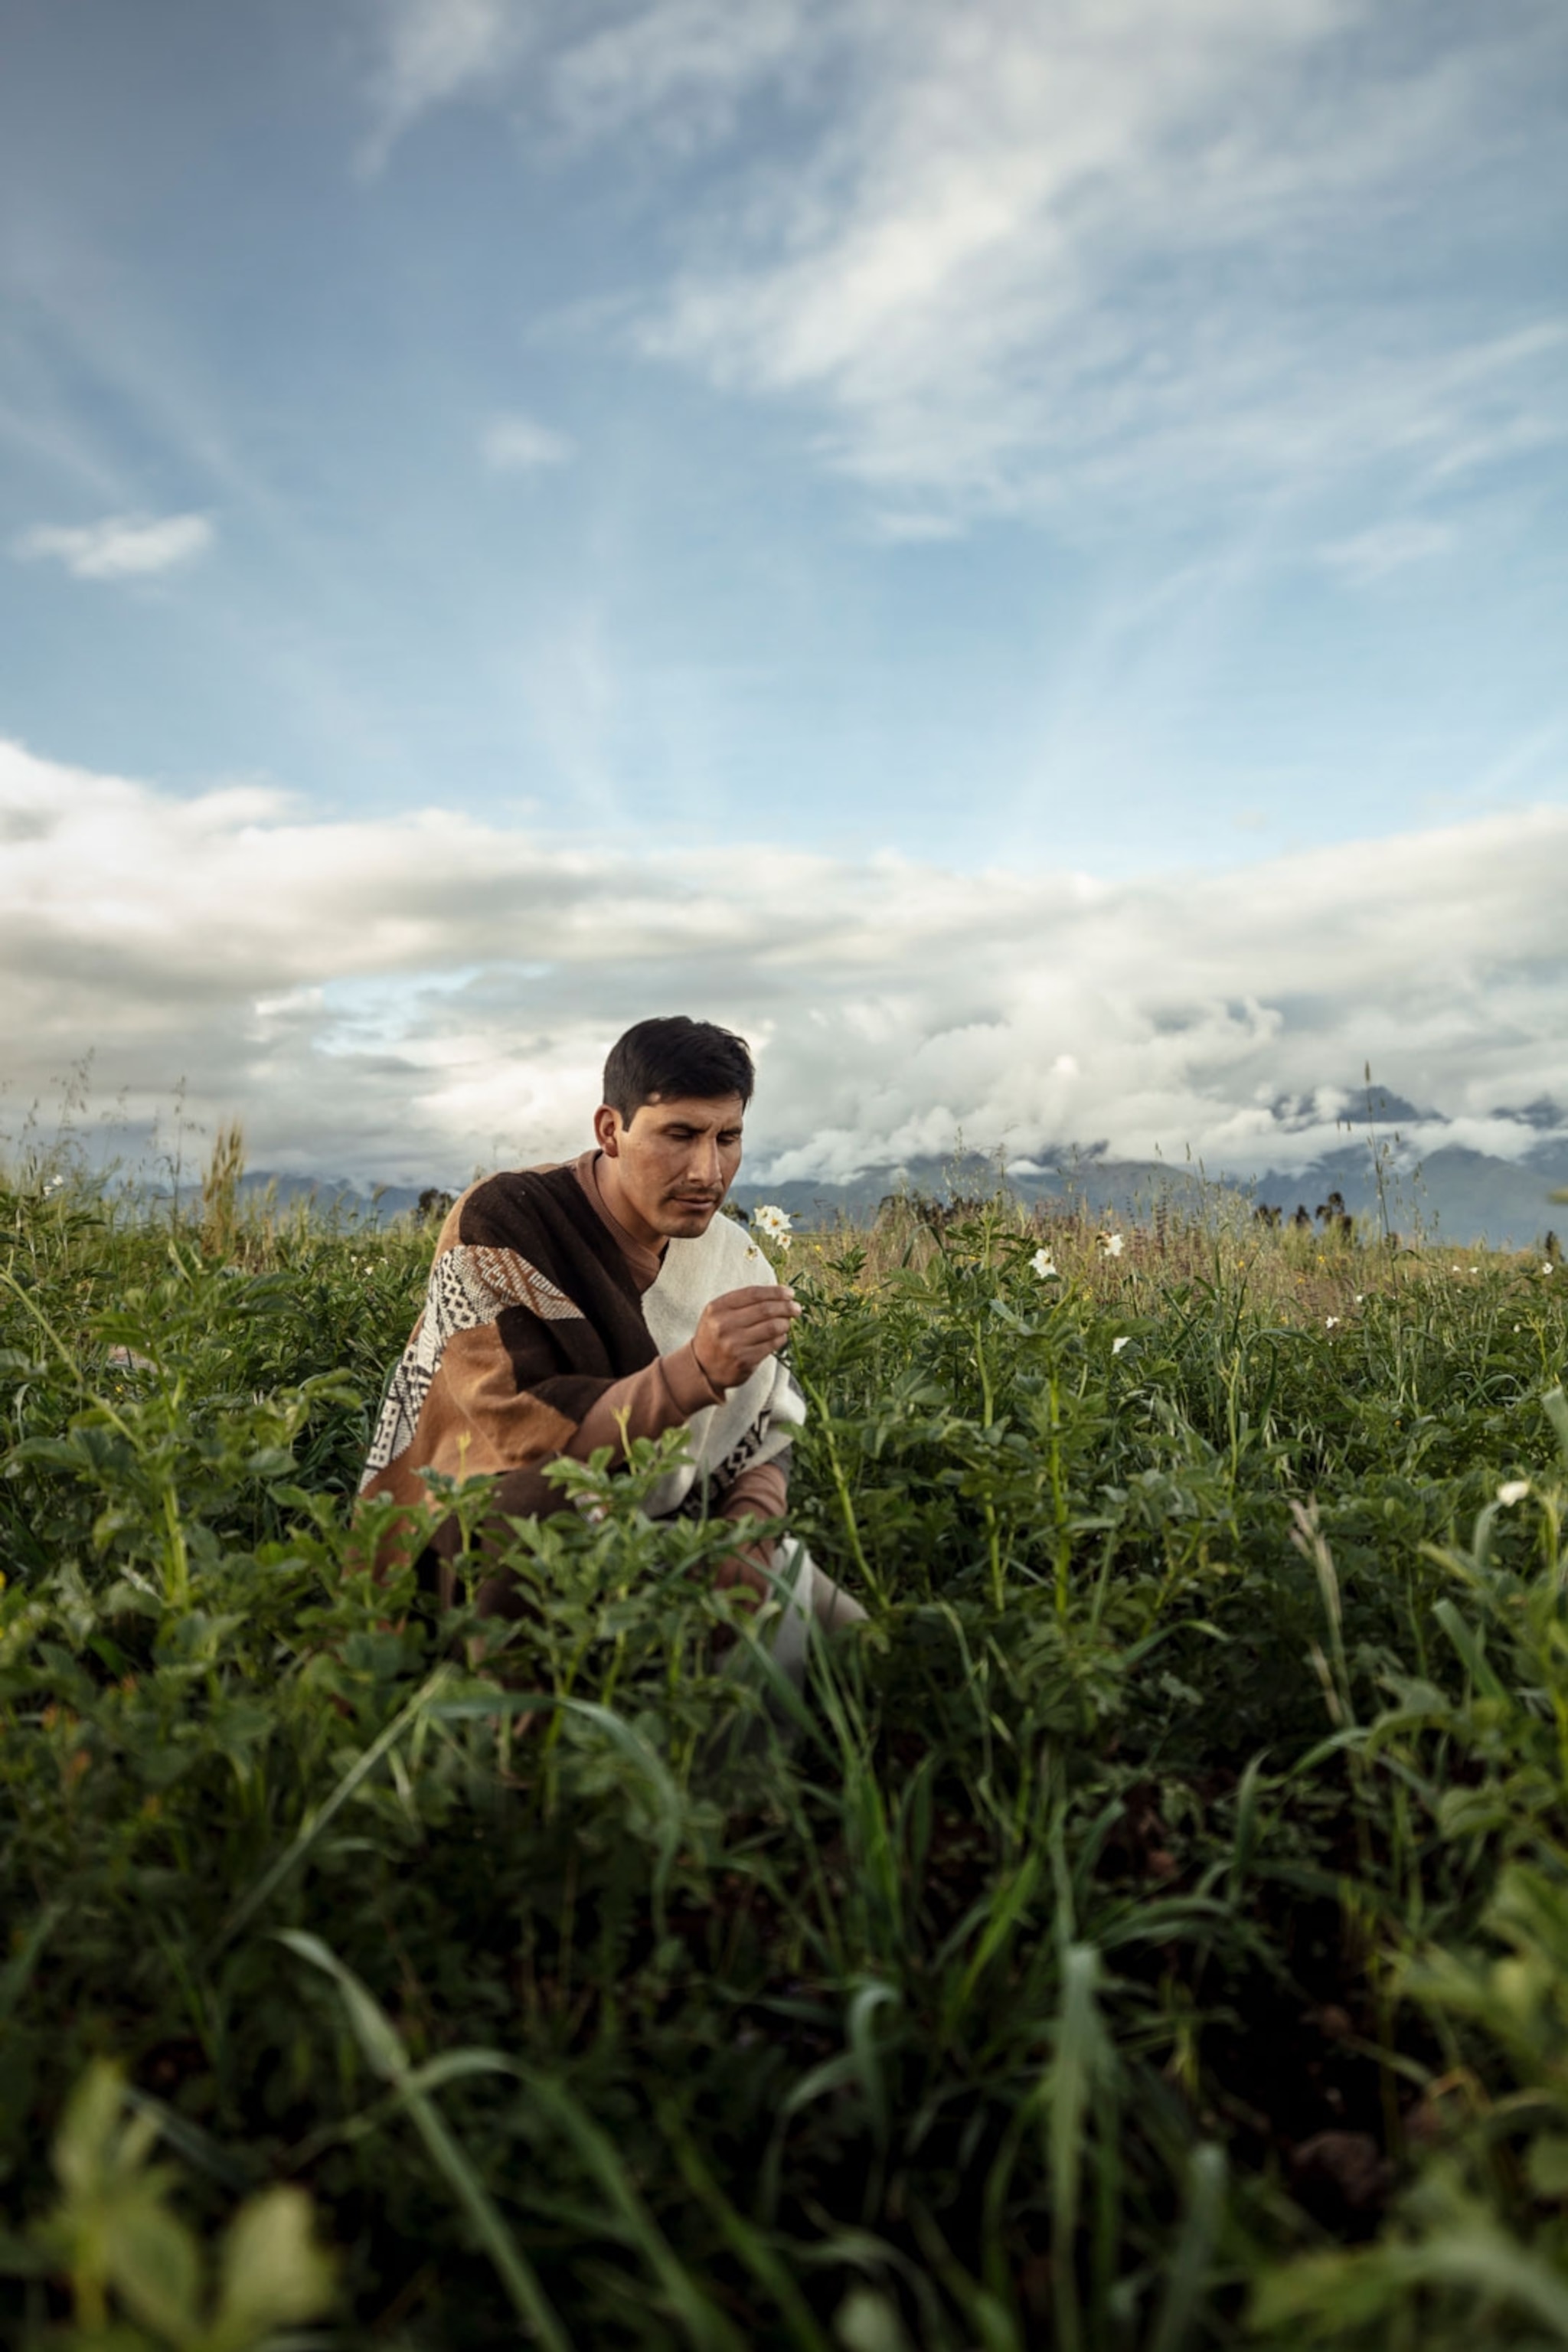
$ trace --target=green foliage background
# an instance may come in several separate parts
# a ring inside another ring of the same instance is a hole
[[[378,1587],[350,1535],[349,1502],[382,1379],[416,1310],[430,1236],[226,1218],[205,1231],[117,1216],[88,1185],[28,1181],[0,1200],[0,2337],[43,2344],[918,2347],[1538,2345],[1568,2341],[1568,1646],[1564,1280],[1534,1260],[1466,1265],[1260,1234],[1139,1234],[1117,1261],[1064,1227],[1050,1276],[1031,1264],[1043,1237],[1000,1207],[798,1249],[798,1369],[814,1407],[794,1475],[794,1526],[872,1614],[822,1657],[797,1702],[707,1578],[722,1534],[642,1517],[655,1452],[622,1478],[576,1477],[601,1507],[518,1530],[529,1615],[481,1657],[466,1601],[442,1621],[406,1575]]]

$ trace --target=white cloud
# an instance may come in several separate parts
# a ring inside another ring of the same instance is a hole
[[[13,552],[20,561],[56,560],[74,576],[90,581],[156,576],[195,560],[209,550],[215,540],[213,526],[203,514],[189,513],[157,519],[115,515],[84,526],[37,526],[13,541]]]
[[[679,152],[725,135],[733,126],[737,105],[756,88],[774,79],[787,89],[824,47],[855,39],[865,0],[367,0],[365,17],[374,51],[367,92],[374,123],[367,159],[374,168],[385,163],[397,140],[423,116],[450,101],[491,97],[510,110],[544,97],[553,130],[574,141],[592,141],[639,125]]]
[[[373,25],[378,56],[371,76],[372,131],[361,156],[362,168],[373,173],[384,166],[397,139],[426,112],[480,87],[515,61],[526,47],[528,22],[524,11],[504,0],[376,0]]]
[[[740,103],[758,87],[780,79],[786,86],[835,39],[834,11],[821,0],[749,0],[740,8],[731,0],[662,0],[655,6],[634,6],[565,45],[552,74],[552,99],[559,118],[572,135],[584,141],[618,134],[634,123],[646,123],[678,151],[710,142],[733,130]],[[849,0],[833,0],[851,26],[856,13]]]
[[[874,535],[884,541],[911,545],[948,542],[963,535],[963,520],[958,515],[933,510],[888,509],[875,517]]]
[[[982,510],[1032,511],[1079,530],[1158,499],[1180,518],[1265,484],[1294,494],[1391,464],[1428,489],[1563,435],[1568,352],[1561,313],[1542,316],[1511,266],[1455,303],[1446,253],[1460,236],[1510,252],[1510,219],[1527,226],[1552,184],[1551,89],[1562,28],[1540,0],[1506,0],[1482,16],[1425,1],[1395,12],[1366,0],[607,0],[500,7],[499,0],[396,0],[384,68],[402,92],[400,121],[455,92],[494,99],[547,158],[641,138],[669,174],[671,278],[618,293],[645,352],[731,388],[801,404],[820,419],[819,455],[876,492],[895,535],[916,536]],[[700,202],[675,178],[701,152]],[[1397,287],[1373,262],[1388,248],[1403,256]]]
[[[560,466],[574,457],[576,446],[571,438],[523,414],[515,412],[493,418],[481,436],[481,452],[487,465],[496,471],[531,471]]]
[[[464,1171],[496,1154],[557,1155],[581,1139],[606,1045],[647,1012],[686,1009],[737,1025],[759,1048],[763,1072],[750,1163],[757,1175],[837,1174],[968,1141],[1037,1160],[1074,1140],[1132,1157],[1194,1155],[1237,1172],[1306,1162],[1338,1141],[1333,1117],[1366,1058],[1384,1084],[1503,1151],[1529,1139],[1494,1112],[1546,1097],[1568,1104],[1568,994],[1558,880],[1568,855],[1568,808],[1548,808],[1376,844],[1324,848],[1222,873],[1108,885],[1063,872],[963,875],[884,855],[860,863],[783,849],[652,851],[635,842],[548,843],[447,811],[331,823],[303,817],[282,794],[245,787],[182,801],[136,782],[68,769],[0,744],[0,982],[12,1011],[5,1055],[10,1104],[24,1103],[91,1047],[99,1082],[139,1119],[168,1107],[183,1074],[197,1117],[243,1112],[257,1161],[396,1180]]]
[[[1320,549],[1320,562],[1355,584],[1363,584],[1411,565],[1426,562],[1448,552],[1454,544],[1454,532],[1447,526],[1417,518],[1387,520]]]
[[[1033,12],[994,1],[961,13],[941,5],[866,15],[879,52],[804,167],[755,208],[743,232],[695,256],[645,333],[647,349],[753,391],[825,401],[832,459],[874,486],[956,490],[979,508],[1040,502],[1056,513],[1145,497],[1151,483],[1212,495],[1215,485],[1318,484],[1383,455],[1435,468],[1522,426],[1563,373],[1553,323],[1499,338],[1436,322],[1406,297],[1370,335],[1351,247],[1469,139],[1484,62],[1472,81],[1423,58],[1348,79],[1343,37],[1369,36],[1369,10],[1348,0],[1311,0],[1261,11],[1246,0],[1134,0],[1112,12],[1083,0]]]

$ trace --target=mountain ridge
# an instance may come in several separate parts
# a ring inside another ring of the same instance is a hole
[[[1461,1246],[1538,1247],[1554,1224],[1568,1227],[1568,1203],[1552,1204],[1552,1192],[1568,1185],[1568,1135],[1553,1129],[1517,1161],[1452,1143],[1419,1154],[1403,1146],[1351,1141],[1296,1169],[1268,1168],[1250,1180],[1187,1163],[1113,1159],[1103,1145],[1066,1148],[1002,1171],[996,1158],[972,1151],[871,1163],[846,1179],[741,1177],[731,1198],[746,1212],[766,1202],[784,1208],[800,1223],[867,1223],[886,1198],[904,1192],[947,1200],[1006,1192],[1027,1207],[1079,1209],[1096,1218],[1145,1223],[1161,1202],[1176,1213],[1195,1213],[1230,1201],[1241,1211],[1268,1204],[1289,1221],[1300,1206],[1312,1217],[1332,1192],[1363,1228]],[[416,1211],[422,1191],[460,1191],[460,1184],[363,1186],[348,1178],[256,1171],[241,1179],[241,1193],[251,1200],[268,1190],[284,1208],[306,1200],[320,1211],[384,1223]]]

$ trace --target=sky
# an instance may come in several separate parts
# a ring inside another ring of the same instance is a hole
[[[647,1012],[685,1010],[742,1028],[759,1051],[752,1171],[833,1175],[972,1143],[1031,1161],[1074,1142],[1247,1171],[1311,1159],[1365,1066],[1461,1139],[1514,1156],[1568,1114],[1568,9],[1538,0],[0,0],[0,1129],[15,1138],[89,1055],[95,1106],[139,1135],[178,1101],[196,1128],[240,1114],[256,1165],[424,1182],[584,1140],[606,1045]]]

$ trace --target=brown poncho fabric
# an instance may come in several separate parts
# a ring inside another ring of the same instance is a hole
[[[700,1501],[728,1517],[782,1515],[788,1444],[805,1410],[785,1368],[772,1357],[743,1385],[722,1395],[710,1385],[689,1343],[704,1304],[725,1291],[772,1279],[766,1262],[739,1226],[721,1214],[700,1238],[669,1241],[657,1258],[618,1227],[599,1195],[592,1151],[572,1164],[498,1174],[473,1187],[449,1213],[439,1235],[422,1315],[389,1382],[360,1491],[413,1505],[429,1498],[419,1472],[430,1468],[457,1478],[505,1474],[508,1514],[558,1508],[561,1490],[540,1474],[551,1460],[611,1445],[684,1423],[690,1434],[690,1461],[663,1482],[653,1507],[663,1513]]]

